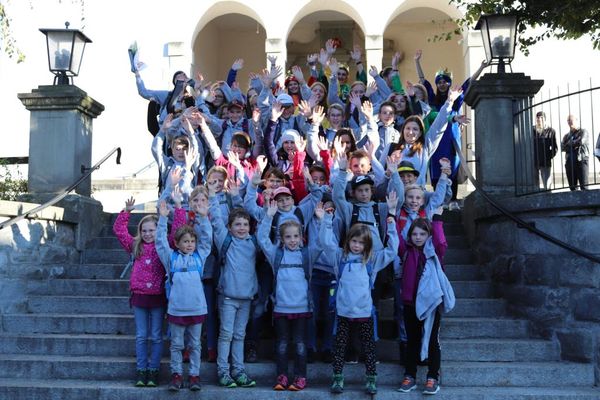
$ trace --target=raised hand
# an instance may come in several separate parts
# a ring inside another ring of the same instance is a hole
[[[266,167],[268,163],[268,161],[265,155],[259,155],[256,159],[256,161],[258,166],[258,170],[259,176],[260,176]]]
[[[171,199],[172,199],[175,206],[175,208],[180,208],[183,199],[183,195],[179,186],[175,185],[173,188],[171,195]]]
[[[241,169],[242,167],[239,157],[237,153],[232,151],[229,151],[227,154],[227,158],[230,163],[235,167],[238,169]]]
[[[301,136],[296,143],[296,146],[297,152],[304,152],[306,147],[306,142]]]
[[[394,157],[387,156],[387,161],[386,166],[388,173],[389,171],[390,175],[395,171],[397,171],[398,165],[399,164],[398,160]]]
[[[343,150],[338,152],[336,147],[336,152],[339,170],[342,171],[346,170],[348,165],[348,161],[346,153]]]
[[[457,115],[454,117],[454,121],[458,123],[460,125],[466,125],[470,123],[470,119],[465,115]]]
[[[234,177],[230,179],[226,182],[227,190],[231,196],[238,196],[240,192],[239,187],[238,181]]]
[[[278,78],[278,77],[282,75],[283,71],[283,68],[280,66],[276,66],[269,71],[269,76],[271,80],[271,82]]]
[[[334,54],[336,50],[336,47],[333,39],[328,39],[325,44],[326,51],[330,56]]]
[[[342,142],[341,136],[337,136],[334,140],[333,142],[333,146],[335,150],[337,155],[344,153],[345,155],[345,148]]]
[[[320,64],[324,67],[326,66],[330,56],[325,49],[320,49],[319,55],[318,59]]]
[[[361,104],[361,108],[360,109],[362,114],[365,115],[366,118],[369,119],[373,117],[373,106],[371,102],[370,101],[366,101]]]
[[[369,70],[369,75],[374,78],[376,78],[378,75],[379,74],[376,66],[372,65]]]
[[[283,112],[283,107],[281,103],[276,101],[273,105],[271,109],[271,119],[272,121],[276,121],[279,119]]]
[[[320,125],[323,121],[325,116],[324,111],[324,107],[319,105],[313,108],[312,113],[312,121],[313,125]]]
[[[261,173],[257,171],[252,177],[251,182],[252,186],[256,188],[263,183],[264,183],[264,181],[261,176]]]
[[[314,182],[311,175],[310,176],[310,171],[308,167],[305,166],[303,169],[303,175],[308,186],[312,186],[314,183]]]
[[[359,45],[354,45],[352,50],[350,52],[351,59],[356,63],[360,62],[361,60],[362,53],[361,49]]]
[[[295,66],[292,67],[292,72],[294,76],[298,81],[300,84],[304,84],[305,82],[304,76],[301,68],[300,67],[295,65]]]
[[[197,215],[201,215],[199,216],[206,217],[208,214],[208,204],[204,203],[195,203],[193,206],[193,210],[196,214]]]
[[[209,193],[209,197],[213,197],[216,195],[217,191],[217,185],[218,183],[216,179],[212,179],[214,180],[208,180],[207,183],[207,188]]]
[[[172,169],[169,175],[169,180],[171,185],[173,186],[177,186],[183,176],[183,170],[181,167],[177,166],[176,167]]]
[[[276,214],[278,210],[277,203],[275,200],[270,200],[268,204],[267,213],[268,216],[272,217]]]
[[[318,136],[317,140],[316,145],[319,150],[319,151],[328,150],[329,150],[329,148],[327,140],[324,136]]]
[[[310,104],[305,100],[301,100],[299,104],[299,110],[300,114],[304,116],[305,118],[309,118],[311,116],[312,110]]]
[[[354,93],[351,93],[349,97],[349,99],[350,103],[354,105],[356,109],[357,108],[360,109],[362,105],[362,104],[360,96]]]
[[[184,152],[185,164],[185,168],[190,171],[191,171],[192,168],[196,160],[198,155],[197,151],[193,148],[190,148]]]
[[[164,217],[168,217],[169,213],[169,210],[165,201],[161,201],[159,205],[159,215]]]
[[[407,80],[406,82],[405,89],[407,95],[411,97],[413,97],[415,94],[414,86],[413,83]]]
[[[448,97],[448,101],[449,103],[453,103],[462,93],[463,91],[461,86],[459,85],[454,85],[456,86],[452,86],[449,90]]]
[[[323,207],[323,203],[320,201],[316,204],[314,214],[315,212],[315,216],[318,220],[322,220],[324,216],[325,212],[325,211]]]
[[[386,201],[388,208],[388,213],[393,214],[395,215],[396,213],[397,199],[398,201],[396,192],[392,190],[389,193],[386,197]]]
[[[376,149],[373,143],[369,140],[363,147],[373,159]]]
[[[277,64],[277,56],[272,55],[268,55],[267,58],[267,59],[272,66]]]
[[[255,107],[252,112],[252,121],[256,124],[258,124],[260,120],[261,114],[260,109],[257,107]]]
[[[377,91],[378,87],[376,82],[375,81],[371,81],[368,85],[366,89],[365,94],[366,97],[370,97]]]
[[[449,176],[451,175],[451,163],[449,159],[445,157],[444,157],[439,160],[439,161],[441,169],[441,173],[446,175]]]
[[[243,68],[244,62],[244,60],[240,58],[241,59],[236,59],[233,63],[231,67],[231,69],[237,71]]]
[[[331,75],[335,77],[336,80],[337,78],[337,73],[339,69],[339,64],[336,59],[332,57],[332,58],[329,59],[329,66],[331,73]]]
[[[415,61],[420,61],[422,56],[422,51],[423,50],[420,49],[416,50],[414,58]]]
[[[130,212],[134,210],[135,208],[135,200],[133,196],[130,197],[130,198],[125,201],[125,211]]]

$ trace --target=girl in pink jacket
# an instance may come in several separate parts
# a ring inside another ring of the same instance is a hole
[[[114,223],[113,230],[120,243],[127,252],[131,254],[134,260],[130,280],[130,304],[134,311],[136,330],[136,365],[137,371],[135,385],[153,387],[158,385],[159,368],[162,351],[162,325],[166,304],[164,284],[165,276],[165,270],[159,258],[155,248],[155,241],[158,218],[154,215],[147,215],[139,222],[136,236],[132,237],[128,230],[128,224],[130,217],[130,213],[134,208],[135,201],[132,197],[126,201],[125,209],[120,213]],[[148,360],[148,340],[151,344],[150,360]]]

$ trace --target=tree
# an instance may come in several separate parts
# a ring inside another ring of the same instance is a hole
[[[460,26],[465,28],[474,26],[481,14],[504,13],[510,13],[518,16],[517,34],[517,40],[520,49],[524,54],[528,55],[528,47],[540,41],[553,37],[561,39],[577,39],[587,34],[591,35],[593,48],[600,49],[600,0],[564,0],[560,1],[554,0],[448,0],[466,13],[464,17],[455,21]],[[536,30],[532,32],[531,28],[541,28],[542,31]]]

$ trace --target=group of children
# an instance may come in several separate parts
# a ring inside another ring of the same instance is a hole
[[[437,77],[438,95],[429,104],[426,90],[418,96],[413,84],[398,88],[397,55],[386,73],[369,72],[376,82],[368,87],[363,80],[347,84],[348,69],[331,57],[336,48],[329,40],[325,49],[307,59],[313,82],[306,82],[299,67],[293,67],[283,89],[274,82],[281,71],[271,57],[272,68],[251,76],[251,88],[244,97],[235,79],[243,62],[236,60],[227,81],[209,89],[180,72],[174,76],[174,83],[183,82],[183,88],[166,94],[147,90],[136,71],[139,91],[165,106],[152,150],[160,169],[161,192],[158,202],[158,216],[145,216],[139,223],[137,237],[131,237],[126,229],[135,200],[129,199],[115,222],[115,235],[135,259],[131,275],[131,300],[136,322],[137,386],[157,386],[162,344],[164,311],[169,325],[171,360],[170,390],[179,391],[183,385],[183,352],[189,349],[189,389],[200,390],[200,331],[205,330],[208,360],[216,360],[219,385],[230,388],[256,386],[245,369],[245,336],[257,332],[266,309],[271,308],[275,339],[275,390],[299,391],[307,387],[307,359],[319,349],[325,361],[333,363],[332,393],[344,392],[343,369],[348,348],[352,346],[352,332],[357,332],[366,366],[365,392],[377,393],[376,352],[377,309],[373,294],[378,273],[387,268],[394,271],[396,319],[398,323],[401,359],[406,371],[398,391],[409,392],[415,389],[417,364],[427,359],[428,370],[424,393],[433,395],[439,391],[440,348],[438,336],[441,313],[452,310],[455,296],[443,270],[443,257],[447,246],[440,217],[444,206],[452,199],[451,160],[442,156],[438,163],[439,174],[433,193],[423,189],[430,161],[449,124],[465,122],[453,109],[463,90],[449,87],[449,74]],[[365,78],[358,48],[352,52],[359,79]],[[295,352],[292,374],[288,367],[288,346]],[[317,335],[317,320],[323,315],[323,335]],[[218,103],[220,96],[226,98],[226,113]],[[422,122],[430,113],[437,113],[430,123]]]

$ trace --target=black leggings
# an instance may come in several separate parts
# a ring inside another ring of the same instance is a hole
[[[407,337],[407,356],[405,368],[405,374],[410,376],[416,379],[418,357],[420,357],[421,347],[420,349],[423,327],[423,321],[419,321],[416,315],[416,311],[414,306],[404,304],[404,320]],[[439,374],[441,359],[441,354],[439,340],[439,336],[440,320],[441,316],[439,310],[435,310],[435,317],[429,342],[428,355],[428,369],[427,378],[439,379]]]
[[[365,358],[366,375],[376,375],[376,355],[374,339],[373,318],[369,318],[368,321],[362,322],[352,321],[348,318],[337,316],[337,328],[336,332],[333,357],[333,368],[334,374],[341,374],[344,366],[344,358],[350,335],[351,326],[356,326],[359,330],[360,341]]]
[[[288,360],[287,351],[289,342],[293,340],[295,344],[294,373],[294,377],[306,377],[306,338],[305,340],[307,326],[309,319],[305,318],[288,319],[286,318],[275,318],[274,322],[276,334],[276,359],[277,375],[288,375]]]

